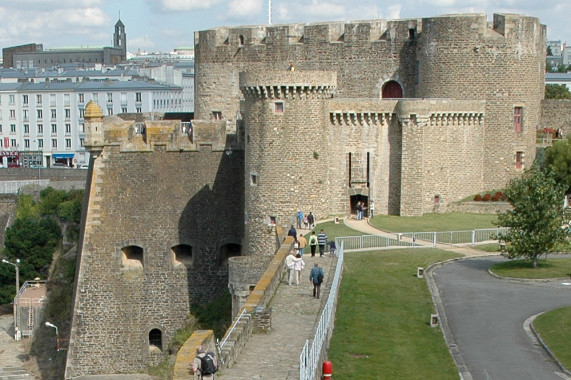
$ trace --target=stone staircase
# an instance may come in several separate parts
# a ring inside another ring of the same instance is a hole
[[[18,367],[0,367],[0,380],[16,380],[25,379],[29,380],[33,378],[28,374],[24,368]]]

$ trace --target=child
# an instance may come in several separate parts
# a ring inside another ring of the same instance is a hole
[[[335,256],[335,254],[336,246],[335,241],[331,241],[329,242],[330,248],[330,255],[331,257]]]

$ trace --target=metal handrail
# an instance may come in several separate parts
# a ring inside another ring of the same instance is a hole
[[[246,312],[246,310],[247,309],[243,308],[241,314],[235,320],[231,327],[227,332],[222,341],[219,345],[220,348],[218,349],[222,350],[222,349],[234,330],[241,319]]]

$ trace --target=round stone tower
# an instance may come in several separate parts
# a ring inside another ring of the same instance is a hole
[[[297,211],[312,212],[318,218],[324,218],[329,214],[328,157],[331,152],[328,125],[327,99],[333,97],[337,84],[336,72],[283,71],[247,72],[240,74],[240,87],[245,99],[245,110],[243,118],[245,130],[245,205],[246,241],[244,246],[250,248],[246,255],[273,255],[276,248],[276,242],[271,233],[274,223],[289,228],[289,224],[294,224]]]
[[[485,116],[483,169],[484,168],[482,189],[502,188],[509,179],[520,175],[524,169],[530,167],[535,157],[535,145],[536,127],[539,123],[540,103],[544,93],[545,50],[546,30],[537,18],[510,14],[494,14],[493,22],[489,24],[485,14],[468,14],[464,15],[442,16],[423,19],[417,50],[418,82],[415,95],[420,98],[443,98],[486,101]]]

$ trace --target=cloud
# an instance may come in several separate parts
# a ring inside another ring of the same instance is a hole
[[[138,48],[151,50],[156,48],[156,44],[153,41],[149,36],[150,35],[144,35],[132,39],[127,41],[127,46],[130,51],[134,51],[128,47],[130,46],[135,46]]]
[[[161,0],[161,10],[168,12],[185,11],[204,9],[210,8],[220,3],[222,0]]]
[[[228,4],[227,13],[228,18],[244,18],[250,19],[259,15],[263,13],[266,9],[265,1],[259,0],[231,0]]]

